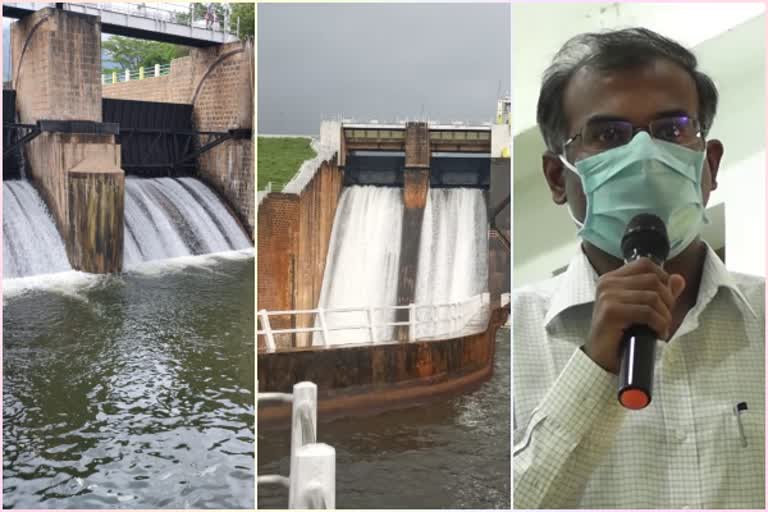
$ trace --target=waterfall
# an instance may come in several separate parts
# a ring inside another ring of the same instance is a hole
[[[320,308],[395,306],[397,302],[397,293],[403,210],[402,189],[370,186],[354,186],[344,189],[336,211],[319,303]],[[416,304],[442,304],[465,300],[487,291],[488,265],[488,223],[485,197],[480,189],[430,189],[424,213],[420,243],[415,298]],[[332,331],[330,344],[371,342],[371,334],[367,328]],[[367,313],[326,313],[325,321],[328,327],[346,325],[366,325]],[[394,321],[394,310],[380,310],[373,313],[374,324]],[[394,328],[380,327],[375,330],[376,341],[392,341]],[[321,333],[313,335],[313,345],[322,344]],[[443,326],[436,322],[432,332],[438,333]]]
[[[3,182],[3,278],[13,278],[71,270],[66,253],[64,243],[44,202],[30,182],[22,180],[11,180]]]
[[[352,186],[344,189],[340,198],[333,225],[319,303],[321,308],[393,306],[396,302],[403,210],[402,189],[370,186]],[[326,318],[327,325],[364,325],[367,321],[367,313],[327,313]],[[350,329],[333,332],[332,344],[368,341],[370,337],[369,329]],[[394,321],[394,312],[390,310],[374,311],[374,324]],[[393,328],[376,329],[376,339],[391,339]],[[313,344],[322,344],[321,334],[317,333],[313,338]]]
[[[126,179],[125,202],[124,266],[130,266],[145,261],[241,249],[250,247],[250,242],[240,226],[215,193],[199,180],[192,178],[129,178]]]

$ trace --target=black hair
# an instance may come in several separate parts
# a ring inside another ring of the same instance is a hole
[[[697,60],[694,54],[678,43],[645,28],[631,28],[607,32],[581,34],[568,40],[556,54],[544,74],[537,106],[537,122],[548,149],[556,153],[562,152],[563,146],[568,137],[568,123],[564,110],[564,91],[575,72],[585,66],[590,66],[602,71],[629,69],[646,65],[660,58],[667,59],[687,71],[694,80],[698,94],[698,116],[704,136],[711,126],[716,113],[718,98],[717,88],[711,78],[697,69]]]

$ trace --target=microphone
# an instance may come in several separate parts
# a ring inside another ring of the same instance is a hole
[[[626,330],[621,345],[621,356],[619,378],[618,401],[626,408],[636,410],[643,409],[651,402],[657,334],[646,325],[634,325]],[[669,240],[664,222],[654,214],[639,214],[632,218],[626,228],[620,244],[626,264],[641,257],[648,257],[657,265],[662,267],[669,253]]]

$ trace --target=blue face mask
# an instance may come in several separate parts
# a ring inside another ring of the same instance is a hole
[[[659,217],[666,225],[670,243],[670,259],[682,252],[699,234],[702,224],[708,222],[705,215],[701,185],[705,152],[692,150],[682,146],[652,138],[645,132],[639,132],[628,144],[597,154],[571,164],[561,155],[560,160],[580,177],[587,203],[584,223],[580,222],[571,215],[580,227],[579,237],[615,257],[623,259],[620,243],[626,227],[630,220],[639,213],[651,213]]]

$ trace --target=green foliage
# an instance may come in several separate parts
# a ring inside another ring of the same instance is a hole
[[[306,138],[284,137],[275,138],[271,137],[257,137],[257,189],[264,189],[268,182],[272,182],[272,191],[281,191],[284,185],[288,183],[297,172],[304,161],[314,157],[315,153],[310,146],[310,139]]]
[[[233,27],[236,27],[238,16],[240,19],[240,23],[238,36],[240,40],[254,37],[255,25],[255,16],[254,11],[255,7],[255,3],[235,3],[230,4],[232,12],[231,17],[232,21],[231,22]]]
[[[237,37],[242,40],[246,38],[253,38],[255,29],[254,16],[255,3],[230,3],[230,22],[233,32],[237,26],[237,18],[240,17],[240,29]],[[191,6],[196,21],[204,20],[207,9],[207,3],[192,3]],[[223,27],[226,19],[226,4],[218,3],[213,3],[213,9],[216,15],[217,21]],[[176,22],[182,24],[189,24],[190,12],[180,12],[176,14]]]
[[[137,70],[142,66],[146,68],[159,64],[168,64],[173,59],[187,55],[189,51],[187,47],[161,42],[144,40],[118,36],[113,36],[102,42],[102,47],[109,55],[111,60],[118,65],[118,69],[104,69],[103,71],[108,73],[114,70],[120,70],[124,69]]]

